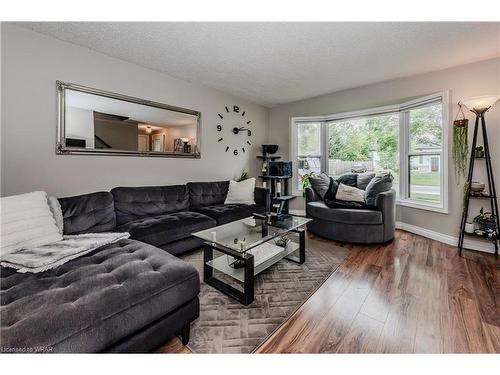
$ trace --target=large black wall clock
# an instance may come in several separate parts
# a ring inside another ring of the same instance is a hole
[[[245,113],[239,106],[233,105],[231,106],[225,106],[224,110],[219,113],[216,128],[218,135],[218,142],[224,145],[226,153],[230,153],[235,156],[247,152],[252,143],[251,141],[253,132],[252,127],[252,122]]]

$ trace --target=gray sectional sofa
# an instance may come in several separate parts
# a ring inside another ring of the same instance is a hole
[[[190,233],[249,216],[254,212],[264,212],[269,209],[269,193],[267,189],[255,188],[255,205],[224,205],[228,189],[228,181],[210,183],[204,182],[173,186],[149,187],[120,187],[107,191],[59,199],[64,216],[64,234],[75,234],[114,231],[128,231],[132,237],[103,247],[54,269],[36,274],[16,272],[12,269],[1,267],[0,276],[1,345],[4,351],[38,350],[53,352],[147,352],[155,349],[173,335],[179,334],[185,345],[189,340],[189,326],[199,315],[198,295],[200,286],[199,274],[194,267],[173,255],[199,248],[201,241],[192,237]]]

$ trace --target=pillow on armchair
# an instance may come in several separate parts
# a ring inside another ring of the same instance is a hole
[[[322,174],[313,174],[309,177],[309,181],[314,192],[323,200],[330,187],[332,179],[326,174],[324,173],[320,173]]]
[[[346,185],[342,183],[340,183],[336,194],[336,199],[341,201],[345,201],[363,203],[365,202],[364,193],[364,191],[355,187]]]
[[[393,178],[390,172],[385,174],[374,177],[368,184],[365,190],[365,203],[368,205],[374,206],[377,195],[380,193],[388,191],[391,189],[392,185]]]
[[[339,184],[341,183],[348,186],[357,187],[358,181],[358,174],[354,173],[348,173],[343,175],[342,175],[336,179],[337,183]]]
[[[365,190],[369,183],[375,176],[376,174],[373,172],[366,172],[358,175],[357,182],[357,188],[364,190]]]
[[[331,202],[335,201],[337,192],[339,187],[339,185],[335,179],[331,178],[330,179],[330,183],[327,191],[324,197],[325,204],[327,201]]]
[[[330,188],[325,196],[324,200],[326,205],[331,208],[361,209],[368,209],[372,208],[365,204],[364,197],[364,191],[360,189],[346,185],[341,182],[339,186],[336,181],[332,179],[332,184]]]

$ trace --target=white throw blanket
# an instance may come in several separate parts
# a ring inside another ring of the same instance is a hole
[[[47,200],[47,194],[41,190],[35,192],[1,198],[1,212],[0,216],[1,220],[1,237],[0,252],[3,256],[7,254],[15,252],[24,248],[31,248],[41,246],[61,240],[63,236],[59,232],[53,215],[49,207]]]
[[[129,238],[129,233],[89,233],[85,234],[64,236],[63,240],[38,247],[34,247],[7,254],[2,254],[1,266],[15,268],[19,272],[24,273],[28,272],[37,273],[49,270],[59,266],[71,260],[84,255],[102,246],[116,242],[123,239]]]

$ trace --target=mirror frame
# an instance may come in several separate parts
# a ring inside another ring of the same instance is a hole
[[[138,98],[110,92],[56,80],[58,113],[57,128],[56,154],[61,155],[68,155],[72,154],[83,155],[132,156],[160,157],[183,158],[201,158],[201,112],[184,108]],[[197,152],[188,154],[184,153],[145,151],[116,150],[104,149],[85,149],[74,147],[66,147],[65,136],[65,94],[67,89],[85,93],[97,95],[128,102],[168,110],[196,116],[197,120]]]

